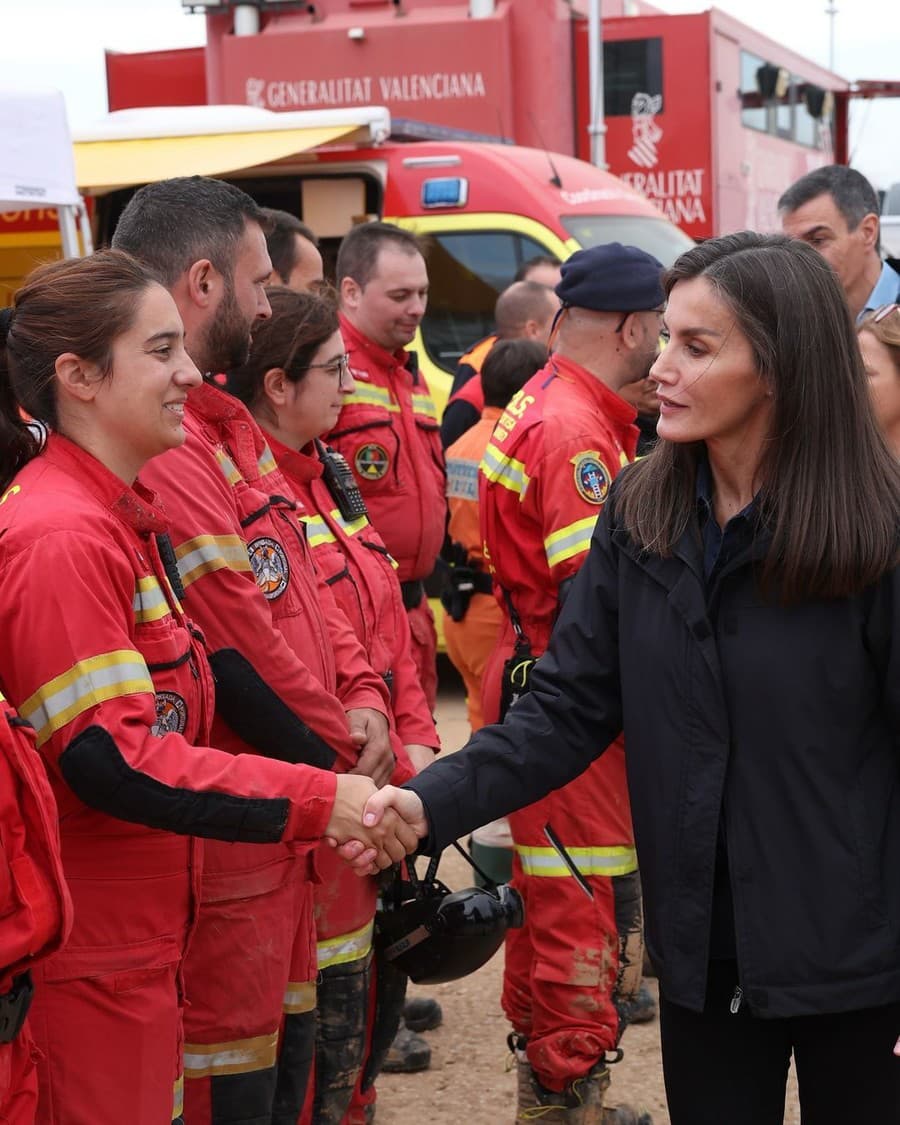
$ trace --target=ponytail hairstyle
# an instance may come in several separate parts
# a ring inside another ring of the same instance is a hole
[[[270,318],[257,323],[253,329],[253,339],[249,357],[245,364],[227,372],[227,390],[241,400],[254,413],[264,402],[265,394],[263,380],[267,370],[282,368],[290,382],[299,383],[305,378],[309,365],[318,349],[340,328],[334,291],[323,287],[315,292],[298,292],[277,285],[267,289],[271,312]]]
[[[58,429],[55,364],[58,357],[69,352],[97,366],[105,378],[111,374],[113,342],[133,325],[144,292],[157,282],[155,275],[122,251],[104,250],[82,259],[66,259],[36,268],[15,295],[13,308],[0,311],[0,489],[5,489],[18,470],[39,452],[41,441],[21,412],[53,430]]]

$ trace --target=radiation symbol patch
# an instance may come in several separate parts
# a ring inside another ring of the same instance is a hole
[[[248,546],[248,553],[250,565],[258,586],[267,599],[273,600],[279,597],[287,588],[290,572],[287,557],[280,543],[269,537],[261,537],[252,541]]]
[[[155,704],[156,708],[156,720],[151,729],[152,734],[158,737],[173,733],[183,734],[185,730],[187,721],[187,707],[184,699],[176,693],[168,691],[156,692]]]
[[[383,478],[389,469],[389,458],[387,450],[382,445],[371,442],[359,447],[354,456],[354,463],[357,471],[362,478],[369,480],[379,480]]]
[[[574,465],[574,479],[577,491],[582,498],[589,503],[599,505],[604,503],[607,497],[612,478],[609,471],[596,452],[588,452],[579,455],[571,460]]]

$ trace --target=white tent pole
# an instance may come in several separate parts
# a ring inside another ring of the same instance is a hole
[[[65,258],[80,257],[75,220],[75,207],[71,205],[60,205],[57,209],[62,242],[63,255]]]
[[[93,245],[91,225],[86,206],[83,199],[77,206],[78,221],[82,244],[82,253],[86,256],[93,252]]]

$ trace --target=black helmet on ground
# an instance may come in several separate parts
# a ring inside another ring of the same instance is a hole
[[[522,926],[525,909],[518,892],[506,884],[487,889],[473,888],[452,892],[435,877],[439,858],[433,858],[423,880],[418,877],[412,859],[407,859],[408,880],[401,878],[399,867],[395,868],[392,880],[382,891],[381,907],[376,915],[375,943],[380,955],[419,984],[436,984],[454,980],[473,972],[486,963],[502,943],[507,929]],[[458,848],[468,861],[475,866],[470,857]]]

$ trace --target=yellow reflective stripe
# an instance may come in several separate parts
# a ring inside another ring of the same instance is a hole
[[[366,516],[362,516],[352,521],[345,519],[337,509],[333,509],[329,514],[332,519],[338,524],[347,536],[352,536],[357,534],[368,526],[369,522]]]
[[[438,421],[437,411],[434,403],[429,394],[412,392],[412,404],[414,413],[421,415],[433,421]]]
[[[186,1078],[193,1079],[211,1076],[245,1073],[272,1068],[276,1063],[278,1031],[262,1036],[208,1045],[186,1043],[184,1049],[184,1073]]]
[[[233,486],[243,479],[241,474],[232,460],[221,448],[217,448],[215,452],[216,458],[226,480],[229,484]]]
[[[218,536],[202,535],[186,541],[178,546],[175,552],[180,575],[184,586],[187,587],[203,575],[222,569],[229,569],[240,572],[251,571],[246,545],[240,537],[235,535]]]
[[[611,876],[630,874],[637,869],[637,858],[635,849],[626,846],[584,847],[567,846],[566,850],[582,875]],[[526,875],[545,877],[571,877],[571,873],[555,849],[550,847],[535,847],[515,845],[523,870]]]
[[[6,702],[6,699],[1,690],[0,692],[0,702]]]
[[[293,982],[289,981],[286,988],[283,1007],[286,1014],[300,1014],[314,1010],[316,1006],[316,981]]]
[[[134,650],[117,650],[78,662],[68,670],[39,688],[19,709],[20,713],[37,731],[37,745],[41,745],[53,734],[81,713],[110,699],[132,694],[153,693],[154,689],[146,664],[140,653]]]
[[[173,1095],[173,1105],[172,1118],[173,1122],[182,1116],[184,1107],[184,1077],[183,1074],[174,1082]]]
[[[524,496],[530,480],[526,472],[524,463],[506,455],[489,442],[479,468],[489,482],[496,483],[509,490]]]
[[[551,568],[564,561],[588,550],[591,538],[597,519],[597,514],[584,518],[564,527],[553,533],[544,540],[544,545],[548,564]]]
[[[322,969],[337,964],[344,964],[358,960],[368,955],[372,947],[372,939],[374,922],[371,921],[358,930],[333,938],[318,942],[317,949],[318,969]]]
[[[624,451],[620,450],[619,455],[620,467],[625,467],[631,463],[627,455]]]
[[[277,463],[268,445],[266,443],[258,459],[257,465],[260,478],[269,474],[277,469]]]
[[[166,592],[154,576],[147,576],[137,579],[133,605],[135,620],[138,624],[147,623],[159,620],[170,614],[170,605]]]
[[[313,549],[329,542],[336,542],[335,536],[325,521],[321,516],[305,514],[298,516],[305,526],[308,545]]]
[[[360,381],[356,383],[354,392],[345,399],[346,404],[356,404],[375,405],[391,412],[399,412],[400,408],[398,404],[394,402],[388,389]]]

